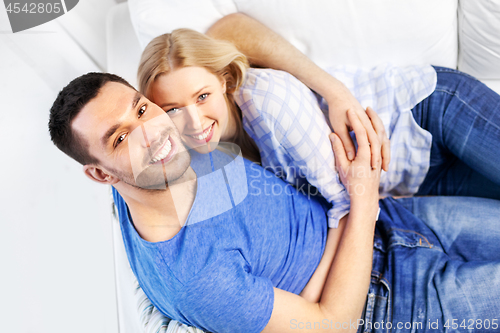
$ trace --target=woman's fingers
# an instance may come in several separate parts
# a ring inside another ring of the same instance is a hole
[[[339,172],[344,172],[348,167],[350,162],[348,159],[343,143],[340,139],[339,136],[332,132],[329,136],[331,141],[333,150],[335,157],[335,161],[338,173]]]
[[[389,169],[389,165],[391,157],[390,142],[390,141],[386,136],[383,140],[382,147],[382,166],[383,170],[387,172]]]
[[[364,127],[368,136],[369,141],[372,146],[378,141],[379,146],[381,142],[378,138],[378,134],[374,128],[370,118],[365,111],[364,109],[362,114],[358,113],[356,113],[360,121]],[[380,162],[377,158],[378,155],[372,155],[372,159],[371,162],[372,168],[376,168],[379,164]]]
[[[355,156],[355,147],[353,142],[349,134],[349,131],[346,122],[342,119],[338,119],[336,123],[332,123],[332,127],[337,136],[340,138],[343,144],[347,157],[349,160],[353,160]]]
[[[371,121],[372,125],[374,129],[377,134],[381,147],[382,165],[382,169],[388,171],[389,164],[390,160],[390,141],[387,136],[384,125],[382,121],[378,115],[372,108],[368,106],[366,112]]]
[[[378,142],[376,135],[369,139],[367,131],[361,122],[356,114],[352,111],[348,111],[348,116],[354,131],[358,145],[358,150],[356,158],[365,159],[369,163],[374,160],[376,161],[380,161],[380,146]]]

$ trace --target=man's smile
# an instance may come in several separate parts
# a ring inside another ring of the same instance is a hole
[[[177,146],[176,145],[171,136],[168,136],[167,139],[163,145],[159,148],[157,152],[153,157],[149,164],[164,163],[168,162],[173,156],[175,154]]]

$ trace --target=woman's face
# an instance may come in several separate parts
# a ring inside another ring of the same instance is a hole
[[[214,150],[221,139],[227,138],[229,111],[224,94],[226,89],[225,81],[202,67],[184,67],[172,71],[157,78],[151,88],[151,100],[162,108],[170,117],[180,132],[182,140],[190,147],[201,153],[207,153]]]

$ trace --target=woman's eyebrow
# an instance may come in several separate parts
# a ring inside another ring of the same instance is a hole
[[[177,104],[178,103],[172,102],[168,103],[166,103],[159,105],[161,109],[162,108],[163,108]],[[208,86],[204,86],[197,91],[193,94],[192,93],[192,98],[196,97],[199,93],[209,86],[207,85]]]
[[[192,95],[193,98],[197,96],[201,91],[208,87],[208,85],[206,86],[204,86]]]

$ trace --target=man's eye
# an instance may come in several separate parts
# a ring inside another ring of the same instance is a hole
[[[147,107],[146,105],[142,105],[139,110],[138,113],[138,118],[140,118],[146,111]]]
[[[116,141],[114,146],[115,148],[125,139],[126,135],[127,134],[123,134],[119,136]]]
[[[207,93],[205,93],[203,94],[198,97],[198,101],[203,101],[210,95]]]
[[[175,114],[181,110],[178,108],[172,108],[170,109],[165,111],[167,114],[171,116]]]

